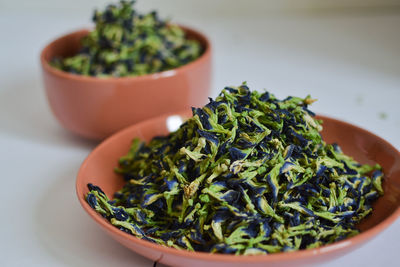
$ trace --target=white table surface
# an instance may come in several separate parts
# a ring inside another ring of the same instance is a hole
[[[81,163],[96,144],[73,135],[62,128],[51,114],[46,102],[40,73],[39,52],[44,45],[54,38],[69,31],[88,25],[93,6],[102,6],[94,1],[85,4],[73,1],[76,5],[72,7],[60,1],[21,1],[23,8],[4,2],[0,3],[0,164],[2,171],[2,181],[0,227],[0,266],[152,266],[152,262],[134,253],[120,245],[103,232],[85,213],[77,201],[74,187],[75,177]],[[382,137],[400,150],[400,10],[393,8],[357,8],[280,10],[264,8],[260,11],[256,5],[214,9],[198,5],[195,12],[189,4],[178,7],[162,1],[152,1],[138,4],[147,9],[155,3],[176,21],[195,27],[205,32],[211,39],[214,46],[214,76],[212,96],[216,96],[219,90],[226,85],[237,85],[246,80],[250,88],[261,90],[265,88],[279,97],[290,95],[304,96],[310,94],[319,100],[311,107],[315,112],[342,119],[367,129]],[[337,260],[321,265],[325,267],[352,266],[396,266],[400,233],[400,219],[384,232],[361,248]]]

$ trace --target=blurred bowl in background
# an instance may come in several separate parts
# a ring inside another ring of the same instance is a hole
[[[164,115],[129,127],[115,134],[100,144],[87,158],[83,163],[77,175],[76,186],[77,196],[83,208],[102,229],[120,243],[139,254],[157,262],[172,266],[209,267],[228,267],[297,266],[309,266],[332,260],[348,253],[361,246],[384,230],[398,218],[400,214],[400,153],[386,141],[367,131],[347,123],[327,117],[321,116],[316,117],[324,120],[322,135],[327,143],[338,143],[344,152],[362,163],[370,164],[379,163],[383,168],[385,175],[383,186],[385,193],[373,205],[373,212],[358,225],[361,233],[353,237],[327,245],[316,248],[290,252],[283,252],[266,255],[248,255],[214,254],[202,252],[194,252],[167,247],[143,240],[118,229],[90,207],[84,198],[88,191],[87,184],[91,183],[98,186],[111,198],[115,192],[121,189],[126,182],[120,175],[114,172],[120,157],[128,153],[133,138],[137,137],[147,142],[154,137],[168,134],[171,130],[172,121],[178,121],[179,116],[182,121],[191,116],[190,112],[183,112],[174,116]],[[177,129],[173,124],[172,130]]]
[[[157,73],[133,77],[119,77],[102,78],[72,74],[52,67],[49,63],[54,57],[64,57],[71,56],[77,53],[81,46],[80,40],[90,31],[86,29],[77,31],[58,38],[46,46],[42,51],[40,56],[43,78],[48,101],[52,111],[57,119],[64,127],[77,134],[87,138],[100,140],[125,127],[143,120],[159,115],[189,108],[193,106],[203,106],[206,102],[210,92],[211,80],[211,44],[207,37],[201,33],[187,27],[181,26],[186,33],[188,38],[199,40],[204,48],[203,54],[197,59],[178,68]]]

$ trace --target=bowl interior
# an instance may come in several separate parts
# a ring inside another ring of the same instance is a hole
[[[367,131],[347,123],[319,115],[319,118],[324,120],[324,129],[322,133],[324,140],[328,143],[338,143],[345,153],[352,156],[361,163],[378,163],[382,165],[385,175],[384,186],[385,194],[375,202],[373,213],[359,225],[362,234],[350,239],[357,240],[353,243],[361,243],[381,231],[397,218],[400,212],[399,206],[400,200],[400,153],[392,146],[382,139]],[[112,136],[98,146],[89,156],[82,165],[77,178],[77,191],[78,197],[85,210],[98,222],[104,219],[93,211],[85,201],[84,196],[88,191],[86,183],[92,183],[101,187],[110,198],[114,192],[120,189],[125,183],[121,177],[115,174],[113,170],[117,166],[119,158],[127,153],[132,139],[138,137],[147,141],[158,135],[164,135],[168,133],[167,120],[168,116],[162,116],[130,127]],[[308,257],[316,254],[300,251],[291,253],[290,257],[297,255]],[[187,118],[191,115],[189,111],[178,114],[183,118]],[[321,254],[326,252],[318,249],[312,249]],[[121,236],[128,235],[120,231]],[[374,231],[367,231],[373,227]],[[250,256],[256,258],[257,256]]]
[[[42,59],[48,64],[54,57],[64,58],[72,56],[79,52],[82,46],[81,43],[81,39],[89,33],[89,30],[85,29],[62,36],[51,43],[43,50]]]

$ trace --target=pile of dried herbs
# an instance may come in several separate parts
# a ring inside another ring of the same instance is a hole
[[[291,97],[279,101],[270,93],[251,92],[245,83],[238,87],[225,87],[217,98],[202,108],[193,108],[193,116],[176,131],[162,137],[156,137],[147,144],[135,139],[128,154],[120,159],[117,171],[124,177],[127,183],[110,201],[97,185],[88,184],[90,192],[86,196],[89,205],[121,230],[143,239],[175,248],[216,253],[251,254],[262,254],[318,247],[358,234],[355,224],[372,212],[371,203],[383,193],[381,184],[383,176],[380,166],[362,165],[342,153],[338,145],[325,143],[320,137],[321,123],[307,107],[313,100],[309,96],[305,98]]]
[[[77,74],[102,77],[115,76],[113,77],[135,76],[153,73],[176,68],[194,60],[202,54],[202,47],[198,41],[187,39],[185,32],[179,26],[160,19],[155,11],[145,15],[137,13],[133,7],[134,1],[121,1],[116,5],[108,5],[103,12],[95,11],[93,20],[96,24],[95,29],[82,39],[82,49],[77,55],[67,58],[55,58],[52,62],[53,66],[65,71]]]

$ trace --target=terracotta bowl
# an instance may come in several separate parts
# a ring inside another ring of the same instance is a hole
[[[55,116],[64,127],[77,134],[92,139],[102,139],[119,130],[134,123],[162,114],[179,111],[192,106],[203,106],[206,102],[209,95],[211,79],[211,45],[208,39],[202,34],[192,29],[181,26],[187,34],[188,38],[199,40],[205,49],[201,57],[190,63],[175,69],[152,74],[135,77],[111,78],[99,78],[72,74],[52,67],[49,63],[54,57],[64,57],[73,55],[79,51],[81,38],[88,34],[88,30],[81,30],[63,36],[53,41],[43,49],[40,57],[45,88],[49,104]]]
[[[315,249],[256,256],[239,256],[187,251],[166,247],[142,240],[119,230],[98,214],[86,203],[84,196],[88,192],[87,183],[92,183],[101,187],[110,198],[114,192],[120,189],[124,183],[123,178],[115,174],[112,170],[116,167],[119,158],[127,153],[133,138],[138,137],[148,141],[154,136],[167,134],[168,116],[161,116],[129,127],[112,136],[99,145],[86,159],[79,170],[76,183],[77,196],[82,206],[101,228],[119,242],[137,253],[154,261],[173,266],[209,267],[216,266],[220,267],[261,266],[308,266],[336,258],[349,252],[362,245],[393,223],[400,214],[400,153],[386,141],[367,131],[347,123],[326,117],[319,116],[324,122],[323,138],[329,143],[337,142],[346,154],[350,155],[362,163],[378,163],[382,165],[386,176],[383,184],[385,193],[374,205],[374,212],[359,225],[361,233],[357,236]],[[188,117],[191,113],[180,113],[179,115],[184,118]]]

